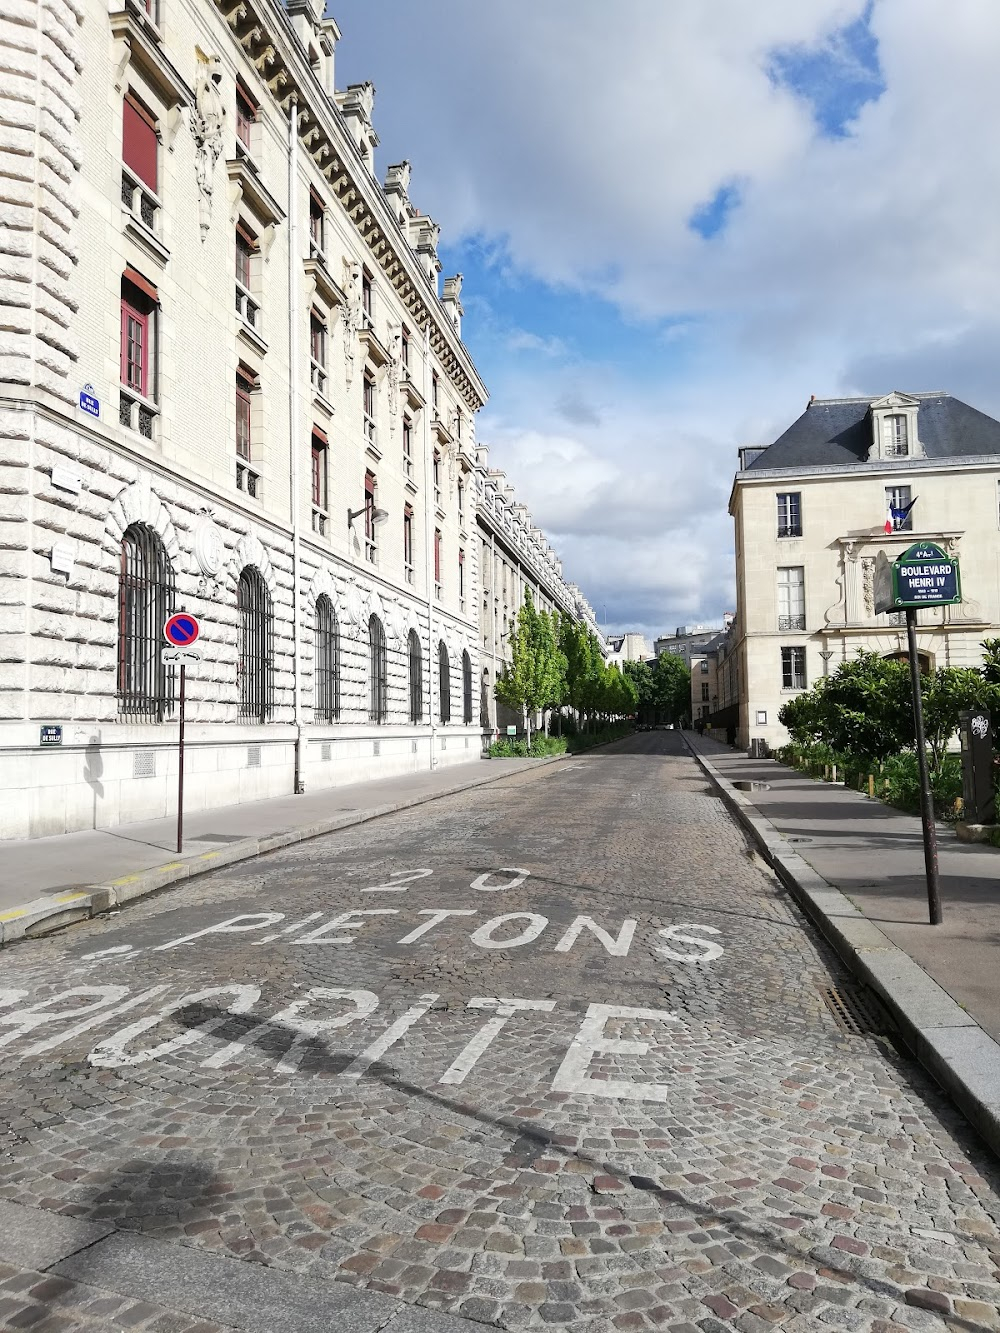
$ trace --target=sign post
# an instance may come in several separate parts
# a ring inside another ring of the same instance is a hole
[[[941,902],[937,845],[932,792],[926,754],[919,661],[916,634],[917,609],[952,605],[962,601],[958,560],[949,556],[933,541],[915,543],[890,564],[884,552],[880,552],[876,565],[874,585],[876,613],[905,610],[917,761],[918,765],[921,815],[930,924],[941,924],[943,919]]]
[[[161,652],[164,663],[180,665],[179,700],[178,798],[177,803],[177,853],[181,854],[183,850],[184,761],[185,749],[185,715],[186,665],[200,660],[199,652],[192,650],[200,634],[200,625],[196,617],[185,612],[180,612],[169,617],[164,626],[163,635],[169,647]]]

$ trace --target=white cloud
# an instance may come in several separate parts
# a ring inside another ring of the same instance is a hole
[[[511,0],[500,6],[453,0],[347,0],[336,6],[351,78],[373,76],[380,90],[375,113],[387,160],[412,158],[414,200],[443,224],[447,241],[473,237],[519,278],[545,282],[554,303],[562,291],[593,292],[618,304],[627,319],[648,319],[663,352],[666,384],[652,387],[615,362],[615,346],[574,356],[565,339],[546,327],[539,300],[509,328],[466,318],[469,337],[484,336],[509,357],[480,434],[494,440],[519,490],[564,550],[568,572],[592,594],[653,617],[717,614],[730,599],[730,533],[725,508],[737,443],[766,442],[799,413],[809,393],[950,387],[987,411],[1000,408],[992,353],[1000,344],[1000,276],[995,237],[1000,175],[993,167],[1000,98],[1000,29],[994,0],[874,0],[870,16],[886,90],[862,108],[843,138],[823,138],[807,103],[767,75],[775,48],[831,46],[845,76],[854,73],[838,33],[866,12],[869,0],[616,0]],[[734,181],[740,196],[723,233],[706,242],[687,227],[692,212]]]

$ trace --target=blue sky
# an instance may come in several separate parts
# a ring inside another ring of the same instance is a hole
[[[1000,348],[992,223],[1000,199],[994,173],[968,168],[994,159],[1000,27],[993,0],[783,0],[617,0],[613,11],[601,0],[509,0],[501,7],[440,0],[344,0],[332,8],[344,35],[337,54],[337,84],[373,80],[379,171],[404,157],[413,162],[412,200],[441,223],[444,273],[464,273],[465,338],[492,394],[476,430],[564,558],[565,567],[615,629],[640,628],[651,636],[683,623],[718,620],[733,602],[731,522],[725,511],[739,444],[769,442],[798,415],[810,395],[947,387],[987,411],[1000,411],[991,350]]]

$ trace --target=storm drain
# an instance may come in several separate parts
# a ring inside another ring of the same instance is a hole
[[[820,995],[841,1031],[850,1036],[871,1036],[888,1035],[893,1028],[889,1016],[872,992],[861,986],[846,984],[835,987],[820,987]]]

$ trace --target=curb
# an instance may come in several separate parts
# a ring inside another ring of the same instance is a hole
[[[280,831],[260,838],[246,838],[214,851],[202,853],[187,860],[170,862],[80,890],[51,897],[42,897],[0,913],[0,947],[25,939],[39,938],[143,897],[170,885],[304,841],[365,823],[388,815],[499,781],[514,774],[499,773],[466,781],[436,792],[319,821],[293,829]],[[570,755],[556,755],[534,760],[533,767],[542,768],[565,760]]]
[[[842,893],[795,852],[778,829],[685,738],[685,743],[755,846],[805,912],[856,975],[880,996],[896,1023],[905,1044],[953,1100],[993,1151],[1000,1156],[1000,1047],[953,998]]]

